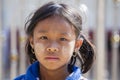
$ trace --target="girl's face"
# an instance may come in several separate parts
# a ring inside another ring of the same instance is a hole
[[[67,67],[68,62],[69,64],[69,60],[70,60],[74,50],[77,45],[76,37],[75,32],[74,26],[73,28],[65,19],[58,17],[51,17],[49,18],[48,18],[42,21],[38,22],[38,23],[35,28],[33,33],[33,37],[30,38],[30,43],[35,52],[36,57],[37,59],[40,63],[41,67],[45,67],[43,68],[50,70],[55,70],[60,68],[64,66],[65,67]]]

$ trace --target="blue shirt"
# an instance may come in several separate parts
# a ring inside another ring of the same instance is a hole
[[[39,62],[37,61],[35,62],[31,65],[28,67],[26,74],[18,76],[18,77],[13,80],[40,80],[39,77]],[[73,68],[73,72],[68,76],[67,76],[65,80],[81,80],[81,72],[79,68],[75,66]]]

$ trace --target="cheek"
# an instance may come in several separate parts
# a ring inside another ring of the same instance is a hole
[[[62,51],[63,53],[69,55],[70,57],[73,53],[75,44],[75,42],[74,41],[70,42],[70,43],[65,45],[65,46],[62,47]]]
[[[40,43],[36,43],[34,46],[35,52],[37,54],[43,53],[45,49],[44,45]]]

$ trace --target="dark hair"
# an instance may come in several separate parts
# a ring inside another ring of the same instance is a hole
[[[68,69],[71,73],[72,72],[72,68],[75,64],[76,63],[76,59],[79,59],[80,60],[81,68],[82,73],[85,73],[90,69],[94,59],[94,50],[92,44],[85,38],[84,37],[81,33],[82,27],[82,17],[77,10],[76,10],[69,6],[65,4],[59,4],[54,2],[50,2],[46,4],[39,8],[34,14],[31,19],[29,19],[25,25],[25,30],[28,37],[28,38],[33,35],[33,31],[35,27],[38,22],[43,20],[49,17],[54,16],[58,16],[62,17],[72,25],[76,28],[76,34],[77,38],[79,36],[83,38],[83,40],[84,38],[83,43],[80,49],[79,50],[79,55],[78,53],[77,57],[71,57],[71,60],[69,66],[68,64]],[[32,63],[37,60],[35,55],[32,52],[32,46],[31,48],[30,43],[28,39],[27,40],[25,49],[27,54],[28,54],[31,64]]]

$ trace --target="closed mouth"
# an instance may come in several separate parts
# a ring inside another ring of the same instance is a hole
[[[58,60],[60,58],[52,56],[47,56],[49,57],[45,57],[45,59],[54,60]]]

